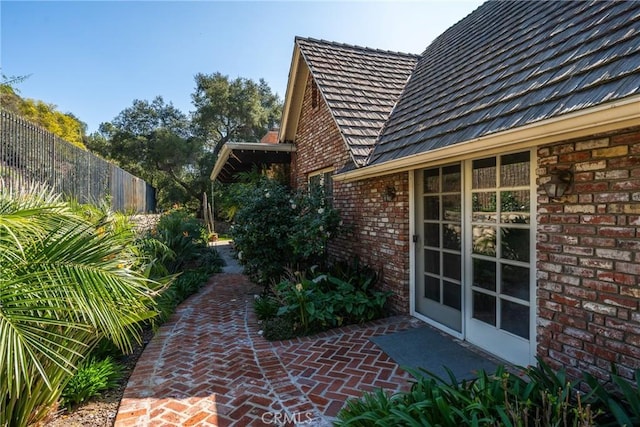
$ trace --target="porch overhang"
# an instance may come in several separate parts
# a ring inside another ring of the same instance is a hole
[[[224,144],[218,156],[210,177],[212,181],[217,180],[223,183],[233,182],[238,173],[250,171],[255,166],[269,166],[273,164],[287,164],[291,162],[291,153],[296,150],[294,145],[289,143],[257,143],[229,142]]]

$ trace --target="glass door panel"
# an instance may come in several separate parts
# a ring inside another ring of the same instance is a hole
[[[532,313],[536,309],[531,307],[532,293],[531,264],[533,260],[531,238],[531,166],[530,151],[475,160],[468,163],[470,179],[467,195],[471,211],[468,217],[470,232],[468,249],[470,282],[467,333],[468,340],[513,362],[527,364],[531,356],[529,339]]]
[[[418,199],[416,205],[418,209],[416,230],[421,237],[418,245],[416,289],[415,298],[415,311],[457,332],[462,332],[462,256],[461,252],[462,242],[462,184],[461,164],[450,166],[426,169],[418,173],[416,191]]]

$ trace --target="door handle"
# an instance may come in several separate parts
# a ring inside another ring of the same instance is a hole
[[[419,239],[419,236],[417,235],[413,235],[412,237],[412,241],[415,243],[417,243]]]

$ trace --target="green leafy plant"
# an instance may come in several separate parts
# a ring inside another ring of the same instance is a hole
[[[592,375],[587,372],[583,373],[584,380],[591,390],[584,400],[591,403],[594,407],[599,407],[605,415],[604,417],[607,422],[602,425],[616,425],[625,426],[640,425],[640,369],[635,371],[634,377],[634,381],[630,382],[619,375],[614,367],[611,375],[609,384],[602,384]]]
[[[272,179],[254,176],[252,183],[239,183],[232,193],[235,197],[234,224],[230,232],[239,253],[239,258],[247,273],[257,282],[267,284],[280,279],[284,272],[286,266],[295,266],[301,270],[314,265],[324,265],[326,261],[326,243],[340,231],[340,221],[338,212],[328,205],[320,188],[313,188],[307,192],[293,193],[285,186]]]
[[[79,366],[78,370],[65,387],[62,393],[62,397],[65,405],[69,408],[74,405],[84,402],[106,390],[116,387],[122,377],[122,368],[110,357],[100,360],[91,357],[82,362]]]
[[[589,405],[582,405],[578,394],[569,382],[560,382],[560,388],[546,388],[552,383],[564,379],[564,373],[554,375],[545,367],[529,368],[519,374],[508,372],[504,366],[499,366],[493,375],[480,370],[474,379],[460,381],[448,370],[448,379],[441,378],[425,370],[411,371],[417,379],[413,384],[410,391],[389,395],[380,390],[366,394],[360,399],[348,401],[338,415],[337,426],[440,426],[447,427],[462,426],[505,426],[509,427],[532,426],[540,427],[555,426],[593,426],[596,415]]]
[[[254,301],[254,310],[258,319],[263,320],[270,319],[276,317],[279,307],[278,301],[270,295],[266,295],[258,297]]]
[[[131,350],[133,342],[138,341],[142,323],[157,315],[154,299],[161,287],[160,283],[150,280],[134,268],[138,263],[133,249],[134,243],[129,233],[120,233],[108,217],[96,223],[87,220],[46,188],[33,186],[29,191],[14,193],[0,187],[0,361],[0,425],[23,426],[39,421],[57,401],[64,386],[76,371],[77,365],[101,339],[107,338],[125,353]]]
[[[384,292],[374,289],[373,285],[376,275],[369,272],[346,279],[342,279],[329,274],[321,274],[312,270],[313,279],[308,278],[302,273],[290,273],[289,278],[278,283],[272,290],[272,294],[260,298],[257,307],[260,312],[257,316],[267,319],[276,317],[288,319],[297,335],[304,335],[354,323],[360,323],[378,318],[384,315],[384,307],[391,292]],[[273,308],[274,304],[278,307],[274,314]],[[266,323],[265,330],[270,329]]]
[[[170,273],[175,273],[184,269],[188,264],[196,261],[202,254],[206,247],[206,230],[198,219],[184,208],[176,207],[161,216],[155,230],[152,231],[152,237],[160,241],[172,251],[174,255],[173,259],[167,258],[166,267]]]
[[[199,291],[209,278],[208,272],[203,270],[190,270],[181,274],[174,282],[172,286],[175,290],[178,303],[183,301],[193,294]]]

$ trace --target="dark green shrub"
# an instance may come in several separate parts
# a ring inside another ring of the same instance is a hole
[[[172,285],[175,291],[178,305],[179,304],[195,293],[199,291],[206,283],[210,275],[206,271],[200,270],[187,270],[177,278]]]
[[[201,222],[192,214],[181,208],[176,208],[162,215],[157,225],[156,229],[152,232],[152,236],[164,244],[172,251],[174,255],[173,259],[166,258],[166,267],[170,273],[175,273],[181,271],[186,266],[199,258],[206,247],[206,231]]]
[[[204,248],[196,262],[196,268],[210,275],[221,272],[224,265],[224,261],[223,260],[215,249],[211,247]]]
[[[366,291],[375,285],[378,279],[378,273],[371,267],[361,265],[359,260],[357,257],[350,261],[340,261],[335,263],[331,266],[330,273],[331,275],[348,282],[354,285],[358,289]]]
[[[291,206],[291,197],[287,188],[277,182],[266,179],[260,179],[255,185],[243,187],[243,191],[237,192],[238,202],[238,207],[230,233],[238,252],[239,262],[245,266],[245,272],[258,282],[265,283],[281,275],[284,267],[293,257],[292,249],[286,238],[292,226],[294,210]]]
[[[366,322],[383,316],[386,302],[391,293],[378,291],[372,288],[371,275],[360,276],[367,279],[361,281],[357,276],[351,282],[326,274],[315,274],[314,279],[309,279],[300,274],[294,274],[287,280],[283,280],[272,289],[273,294],[258,299],[256,308],[260,313],[256,311],[259,318],[285,318],[289,320],[296,335],[305,335],[349,324]],[[274,314],[272,306],[277,304],[278,307]],[[265,326],[267,332],[270,326]]]
[[[304,193],[294,194],[285,186],[273,180],[261,177],[252,184],[239,184],[233,192],[235,196],[237,208],[230,233],[239,252],[239,258],[247,273],[257,282],[267,284],[275,280],[279,280],[283,273],[285,266],[290,265],[303,269],[312,265],[323,265],[326,258],[325,248],[328,240],[338,232],[339,224],[339,216],[336,210],[328,206],[320,188]]]
[[[559,389],[547,388],[547,381],[538,383],[534,378],[539,378],[540,368],[530,368],[524,372],[533,374],[529,378],[508,372],[501,365],[492,376],[482,370],[474,380],[459,382],[450,371],[448,381],[438,377],[426,371],[414,372],[417,378],[410,391],[388,395],[380,391],[365,394],[362,399],[350,400],[338,415],[337,426],[441,426],[445,427],[470,426],[592,426],[594,422],[595,415],[589,406],[583,406],[578,399],[573,399],[578,395],[569,382],[561,383]],[[542,372],[545,379],[555,380],[546,372]],[[565,374],[561,373],[555,379],[562,380]]]
[[[290,339],[296,336],[294,329],[293,323],[289,318],[285,317],[275,317],[264,321],[263,336],[268,340],[273,341]]]
[[[179,298],[175,289],[175,287],[171,286],[166,289],[156,298],[156,302],[159,314],[154,325],[154,329],[158,327],[163,323],[167,321],[179,303]]]
[[[62,396],[65,405],[68,407],[84,402],[106,390],[116,387],[119,381],[122,377],[122,367],[119,365],[110,357],[100,360],[91,357],[82,363],[75,374],[63,389]]]
[[[255,299],[254,302],[254,310],[258,319],[260,320],[264,320],[276,317],[279,307],[278,301],[270,295],[266,295]]]

